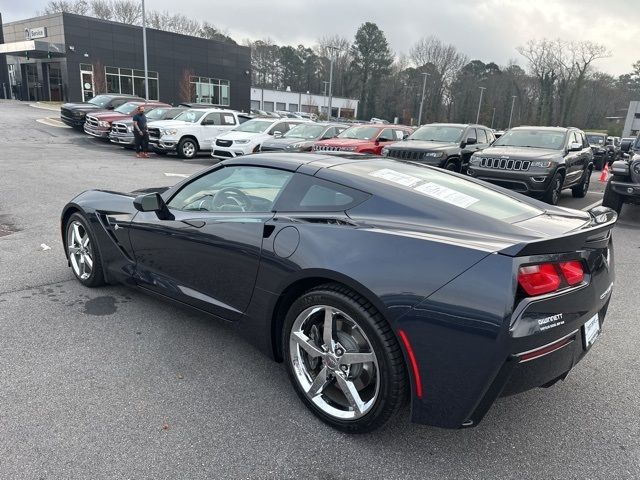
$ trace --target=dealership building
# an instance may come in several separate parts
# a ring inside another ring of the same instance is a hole
[[[637,136],[640,132],[640,101],[631,101],[628,108],[625,123],[623,130],[623,137],[633,137]]]
[[[0,97],[34,101],[53,101],[76,102],[85,101],[100,93],[118,93],[145,96],[145,84],[143,36],[141,27],[67,13],[58,13],[4,24],[0,32]],[[205,39],[147,28],[147,37],[149,98],[175,104],[186,101],[208,103],[245,111],[250,109],[251,56],[250,48],[221,41]]]
[[[251,90],[251,108],[263,110],[268,112],[273,111],[305,112],[318,114],[319,113],[326,115],[329,107],[329,99],[327,95],[320,95],[298,92],[275,90],[254,87]],[[340,118],[357,118],[359,100],[333,96],[330,101],[332,113],[331,117]]]

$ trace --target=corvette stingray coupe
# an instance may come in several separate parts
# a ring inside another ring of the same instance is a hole
[[[556,207],[458,174],[421,165],[374,156],[264,153],[226,160],[167,189],[148,189],[132,193],[93,190],[84,192],[65,205],[60,225],[68,262],[79,282],[88,287],[120,282],[226,320],[270,356],[285,363],[293,387],[306,406],[323,421],[346,432],[366,432],[382,426],[409,400],[412,421],[450,428],[477,426],[497,397],[537,387],[548,387],[565,377],[597,340],[609,304],[614,278],[611,231],[618,216],[604,206],[585,212]]]

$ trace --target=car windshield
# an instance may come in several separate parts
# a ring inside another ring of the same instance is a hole
[[[534,217],[543,214],[542,210],[531,205],[526,202],[460,176],[449,174],[444,171],[418,164],[384,160],[373,160],[365,162],[355,162],[337,166],[333,168],[389,185],[426,197],[502,221],[512,222]]]
[[[145,114],[148,120],[149,119],[161,119],[168,110],[169,109],[163,108],[156,108]]]
[[[354,139],[363,140],[369,140],[373,138],[377,135],[380,130],[380,127],[359,126],[355,126],[347,129],[338,135],[338,138]]]
[[[565,139],[565,132],[549,130],[531,129],[514,129],[507,132],[494,142],[492,146],[507,146],[558,150],[563,148]]]
[[[196,123],[206,112],[202,110],[187,110],[178,115],[175,119],[176,120],[192,123]]]
[[[234,131],[244,132],[251,133],[262,133],[266,131],[270,127],[275,123],[271,120],[259,119],[252,119],[242,124],[234,129]]]
[[[327,127],[320,125],[314,125],[302,124],[293,128],[282,137],[289,138],[312,139],[319,138]]]
[[[605,141],[605,137],[603,135],[599,135],[587,134],[587,138],[590,145],[604,145]]]
[[[105,107],[109,102],[111,99],[111,97],[104,95],[99,95],[89,100],[88,103],[101,107]]]
[[[128,102],[113,110],[116,112],[128,115],[135,111],[139,104]]]
[[[457,143],[461,141],[464,130],[464,127],[437,125],[427,125],[421,127],[408,137],[407,140],[429,141],[451,143]]]

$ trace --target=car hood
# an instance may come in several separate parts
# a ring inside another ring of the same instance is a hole
[[[251,139],[255,139],[261,137],[271,138],[269,134],[263,133],[256,133],[236,131],[230,131],[216,137],[219,139],[230,140]]]
[[[99,120],[108,121],[110,122],[117,121],[124,118],[131,118],[131,116],[117,112],[107,110],[107,111],[90,112],[90,115],[95,118]]]
[[[558,157],[562,155],[562,151],[558,150],[535,148],[500,146],[495,146],[493,147],[489,147],[476,154],[482,157],[490,157],[513,158],[528,160],[540,160],[549,159],[554,157]]]
[[[64,103],[61,108],[70,110],[83,111],[108,111],[99,106],[88,103]]]
[[[375,140],[372,139],[368,140],[364,140],[344,138],[335,138],[333,139],[329,139],[316,142],[315,144],[321,146],[343,147],[356,146],[361,145],[369,143],[373,143]]]
[[[148,123],[149,127],[164,128],[172,128],[170,127],[179,128],[184,128],[196,125],[194,123],[177,120],[157,120]]]
[[[396,142],[386,146],[387,149],[400,150],[407,150],[411,151],[416,150],[422,151],[427,150],[432,151],[447,150],[453,148],[459,148],[459,143],[448,143],[417,140],[404,140],[406,141]]]

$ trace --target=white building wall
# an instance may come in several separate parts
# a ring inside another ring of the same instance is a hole
[[[310,111],[326,113],[328,109],[328,96],[319,95],[297,92],[291,92],[257,88],[251,87],[251,108],[259,109],[268,111],[283,110],[295,112],[300,111],[306,112]],[[358,100],[333,96],[332,103],[333,117],[357,117],[358,107]]]
[[[640,131],[640,101],[631,101],[629,107],[623,131],[623,137],[633,137],[637,136]]]

